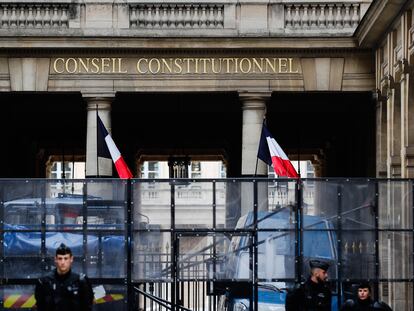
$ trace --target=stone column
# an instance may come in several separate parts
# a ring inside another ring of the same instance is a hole
[[[242,104],[242,109],[243,113],[242,120],[242,176],[251,176],[255,175],[267,176],[267,165],[260,160],[258,163],[256,172],[256,164],[258,147],[260,139],[262,125],[266,111],[266,101],[270,99],[270,93],[251,93],[248,92],[244,93],[239,93],[239,97]]]
[[[92,97],[86,98],[87,106],[87,128],[86,163],[86,177],[112,177],[112,160],[108,159],[99,158],[99,162],[97,162],[97,124],[96,120],[97,114],[97,109],[100,118],[109,132],[111,131],[111,104],[114,98],[110,97]]]
[[[247,92],[238,94],[241,101],[243,114],[242,118],[242,176],[249,177],[256,175],[263,177],[267,177],[267,164],[263,163],[261,160],[257,161],[257,155],[261,132],[263,121],[266,111],[266,101],[270,99],[271,93],[253,93]],[[241,192],[241,204],[242,208],[241,213],[243,215],[250,211],[253,211],[253,187],[251,183],[242,183]],[[268,185],[264,182],[258,183],[258,210],[268,210]]]

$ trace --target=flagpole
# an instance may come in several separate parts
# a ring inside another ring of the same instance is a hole
[[[256,157],[256,163],[254,176],[256,177],[257,176],[258,162],[258,157]]]
[[[73,145],[72,148],[72,180],[71,191],[73,195],[74,191],[74,187],[75,171],[75,149],[74,151],[75,147]]]
[[[300,131],[298,134],[298,161],[297,159],[298,167],[298,172],[299,178],[301,177],[300,162],[300,144],[301,146]]]
[[[265,124],[265,120],[266,120],[265,116],[263,116],[262,128],[261,129],[259,139],[259,148],[260,146],[260,142],[263,129],[263,125]],[[256,156],[256,160],[255,171],[254,175],[255,177],[257,176],[258,162],[259,158],[260,157]]]
[[[263,116],[262,127],[260,131],[259,142],[259,146],[258,150],[260,147],[260,143],[263,129],[263,125],[264,126],[266,122],[265,123],[266,119],[266,116],[265,115]],[[256,178],[257,174],[258,164],[259,157],[257,154],[256,159],[255,173],[254,175]]]
[[[98,148],[99,131],[98,126],[98,105],[96,102],[96,159],[97,173],[97,177],[100,177],[99,172],[99,165]]]

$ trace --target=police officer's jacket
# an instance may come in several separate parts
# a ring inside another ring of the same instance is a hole
[[[359,299],[355,300],[349,299],[344,304],[341,309],[341,311],[392,311],[392,310],[388,305],[383,302],[373,301],[372,299],[360,300]]]
[[[327,284],[322,282],[318,283],[313,282],[310,278],[306,282],[293,290],[288,292],[285,306],[287,311],[330,311],[331,309],[332,294]]]
[[[35,290],[35,298],[38,311],[91,311],[93,303],[93,292],[90,284],[87,278],[84,274],[78,274],[71,271],[63,275],[60,275],[55,271],[44,277],[38,280]]]

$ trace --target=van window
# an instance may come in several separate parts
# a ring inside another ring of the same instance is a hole
[[[333,233],[331,231],[327,231],[328,227],[326,221],[321,221],[311,225],[307,225],[305,223],[303,235],[303,251],[305,257],[314,257],[332,259],[335,257],[333,253],[333,242],[332,237]],[[316,230],[326,230],[324,231],[306,231],[307,229]]]

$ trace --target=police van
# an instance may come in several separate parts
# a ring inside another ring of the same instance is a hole
[[[294,286],[296,258],[297,237],[295,231],[294,213],[287,207],[271,212],[258,212],[257,218],[258,238],[258,268],[257,275],[259,280],[258,285],[258,310],[263,311],[284,311],[287,290]],[[244,280],[252,280],[251,262],[250,241],[247,236],[240,235],[232,238],[230,244],[230,248],[225,260],[225,275],[221,278],[233,281],[221,287],[226,289],[221,292],[219,311],[242,311],[249,310],[250,298],[252,294],[252,283],[244,282]],[[303,220],[303,275],[309,275],[309,259],[322,259],[331,263],[329,275],[335,275],[337,253],[336,246],[336,238],[332,223],[317,216],[304,215]],[[253,213],[249,213],[238,220],[237,229],[252,228],[254,222]],[[332,305],[332,310],[337,310],[337,300],[334,294]],[[275,231],[264,231],[267,229],[278,229]]]

